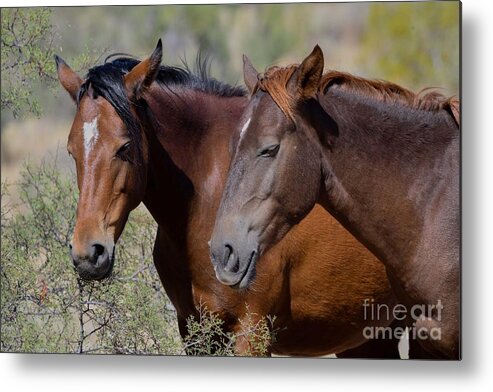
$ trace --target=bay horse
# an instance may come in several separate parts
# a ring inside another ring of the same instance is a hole
[[[211,256],[220,281],[231,285],[241,281],[244,287],[251,283],[255,266],[263,265],[259,258],[277,243],[319,203],[383,262],[401,307],[399,319],[407,315],[407,322],[423,349],[433,357],[456,359],[460,358],[460,262],[459,175],[460,171],[459,102],[454,98],[447,98],[433,90],[418,94],[389,82],[368,80],[334,70],[323,75],[324,62],[322,50],[317,46],[300,65],[268,68],[264,74],[259,74],[248,59],[244,57],[244,79],[252,96],[238,127],[241,133],[219,208],[211,243]],[[337,276],[327,276],[334,285],[338,284]]]
[[[218,282],[210,262],[208,245],[233,151],[240,135],[234,130],[249,100],[243,88],[230,86],[208,77],[203,66],[199,75],[178,67],[161,66],[162,48],[160,40],[151,56],[140,62],[130,58],[117,58],[90,69],[85,79],[80,78],[60,57],[56,58],[58,79],[75,102],[77,109],[68,139],[67,149],[75,161],[79,194],[75,227],[71,246],[71,258],[80,276],[85,279],[103,279],[112,273],[115,246],[131,210],[143,202],[158,225],[153,254],[154,262],[165,290],[176,309],[180,334],[186,337],[188,316],[197,316],[197,305],[203,305],[221,317],[226,331],[241,333],[247,317],[276,316],[274,327],[279,330],[269,352],[284,355],[320,355],[332,353],[349,357],[398,357],[396,340],[365,341],[361,330],[368,325],[387,326],[393,319],[365,320],[363,316],[363,301],[368,298],[391,306],[395,300],[382,265],[325,211],[317,206],[286,238],[262,257],[266,261],[258,268],[256,283],[239,291]],[[246,339],[238,339],[236,350],[239,355],[250,352]],[[331,277],[337,277],[337,283],[331,281]]]

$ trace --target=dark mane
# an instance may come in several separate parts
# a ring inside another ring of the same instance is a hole
[[[195,71],[191,70],[185,62],[183,67],[161,65],[156,80],[157,82],[167,86],[180,86],[222,97],[246,96],[246,90],[240,86],[233,86],[211,77],[209,73],[210,65],[208,58],[203,56],[199,53],[196,60]],[[124,91],[123,80],[123,76],[132,70],[141,60],[127,56],[118,57],[111,61],[108,61],[116,55],[111,55],[106,58],[105,63],[94,67],[89,70],[84,84],[79,93],[79,99],[86,91],[89,84],[96,90],[100,90],[100,94],[106,97],[103,90],[116,90],[113,92],[123,98],[120,93]]]
[[[131,103],[128,98],[124,84],[124,75],[131,71],[140,61],[128,56],[120,56],[111,61],[108,61],[116,55],[110,55],[102,65],[95,66],[88,71],[86,78],[77,95],[77,105],[86,93],[91,89],[94,97],[102,96],[113,106],[127,128],[131,139],[135,141],[138,156],[141,157],[140,134],[141,130],[131,109]],[[195,72],[191,71],[186,62],[183,67],[166,66],[162,65],[156,78],[157,83],[170,87],[175,86],[180,86],[222,97],[246,96],[245,88],[238,86],[232,86],[210,77],[208,59],[198,54]],[[139,107],[146,107],[145,102],[139,102]]]

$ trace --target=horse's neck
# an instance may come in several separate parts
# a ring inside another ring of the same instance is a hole
[[[322,106],[338,125],[337,134],[331,142],[331,150],[323,152],[325,171],[335,176],[327,180],[327,196],[322,202],[345,226],[381,259],[392,267],[394,263],[411,259],[421,238],[425,217],[436,204],[441,193],[459,191],[447,188],[451,178],[458,177],[458,129],[447,113],[420,112],[406,108],[388,107],[363,100],[348,102],[349,97],[334,95],[321,100]]]
[[[157,94],[149,102],[158,126],[150,142],[149,183],[146,199],[146,205],[161,227],[169,231],[169,235],[185,246],[193,229],[195,237],[210,235],[230,161],[230,142],[236,129],[235,125],[246,103],[246,97],[217,97],[209,94],[193,91],[174,91],[173,93]]]

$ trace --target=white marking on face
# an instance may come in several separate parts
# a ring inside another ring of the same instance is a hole
[[[251,120],[251,118],[248,118],[248,119],[244,124],[240,132],[240,141],[249,125]]]
[[[99,132],[97,124],[98,117],[95,117],[92,122],[87,122],[83,124],[83,130],[84,146],[85,158],[87,159],[99,136]]]

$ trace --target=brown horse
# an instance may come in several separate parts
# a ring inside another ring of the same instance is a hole
[[[341,355],[367,357],[398,357],[396,341],[372,341],[365,345],[362,329],[368,325],[387,326],[393,317],[365,321],[363,304],[366,298],[391,306],[395,301],[382,265],[344,229],[321,208],[316,208],[278,245],[263,256],[264,260],[257,270],[257,280],[250,288],[239,291],[218,283],[210,261],[208,245],[232,153],[239,136],[234,130],[248,101],[242,88],[235,88],[208,78],[204,72],[200,78],[181,68],[160,66],[162,49],[160,43],[152,55],[142,62],[122,57],[91,69],[84,81],[57,57],[58,80],[77,103],[77,110],[68,140],[68,149],[76,163],[78,186],[80,192],[71,252],[74,264],[81,277],[88,279],[102,279],[110,274],[114,260],[114,248],[131,210],[143,202],[159,225],[154,250],[154,261],[164,287],[177,311],[180,334],[186,336],[186,318],[196,314],[196,307],[201,303],[224,319],[226,330],[240,333],[249,312],[256,317],[276,315],[274,327],[279,330],[270,352],[286,355],[319,355],[347,351]],[[245,340],[238,340],[238,354],[249,352]]]
[[[211,253],[220,281],[230,284],[241,282],[244,287],[250,283],[258,258],[275,244],[319,202],[385,264],[393,287],[400,301],[399,319],[407,315],[412,334],[429,354],[447,358],[459,358],[460,301],[459,226],[459,122],[458,100],[446,98],[433,91],[421,96],[392,83],[368,80],[335,71],[323,75],[323,54],[318,46],[300,65],[283,68],[273,67],[260,76],[246,58],[244,67],[245,81],[252,94],[250,102],[243,115],[240,140],[229,172],[211,243]],[[339,277],[331,276],[330,281],[337,286]]]

